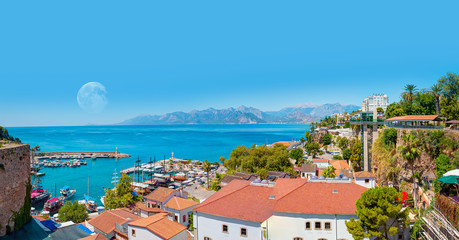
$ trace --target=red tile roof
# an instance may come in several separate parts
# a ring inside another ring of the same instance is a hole
[[[134,207],[134,208],[138,209],[151,213],[165,213],[168,212],[164,210],[159,208],[150,208],[146,207],[144,203],[140,202],[137,202]]]
[[[250,185],[249,181],[235,180],[213,195],[194,209],[196,211],[231,218],[241,219],[256,222],[263,222],[272,215],[274,211],[320,214],[355,214],[355,202],[367,188],[351,183],[335,183],[309,182],[305,179],[279,179],[274,186],[270,186]],[[336,189],[339,193],[332,193]]]
[[[186,230],[187,228],[181,224],[170,220],[167,218],[167,214],[160,213],[149,217],[140,219],[132,222],[128,223],[128,225],[133,226],[145,228],[164,239],[169,239]]]
[[[329,159],[313,159],[312,163],[313,162],[314,163],[323,162],[328,163],[329,161]]]
[[[88,221],[88,223],[98,229],[107,234],[112,232],[115,228],[115,223],[122,224],[126,223],[125,222],[139,219],[140,217],[124,209],[114,209],[116,210],[111,210],[103,212],[103,213],[96,217]]]
[[[354,174],[356,178],[373,178],[375,177],[373,173],[372,172],[364,171],[358,171],[360,172],[355,172],[355,174]]]
[[[171,209],[180,210],[186,209],[195,206],[199,204],[199,203],[192,200],[176,197],[174,197],[170,199],[164,206]]]
[[[108,238],[107,238],[103,235],[99,233],[92,235],[82,238],[78,239],[81,240],[108,240]]]
[[[360,195],[368,189],[353,183],[338,183],[316,182],[311,182],[304,184],[281,199],[277,201],[274,211],[285,212],[315,214],[327,214],[350,215],[354,215],[356,210],[355,203],[360,197]],[[336,189],[336,193],[332,192]]]
[[[164,202],[165,200],[173,194],[176,190],[162,187],[158,187],[157,189],[145,196],[146,199],[156,201],[165,203]]]
[[[407,116],[399,116],[388,119],[385,121],[427,121],[442,120],[438,118],[438,115],[409,115]]]

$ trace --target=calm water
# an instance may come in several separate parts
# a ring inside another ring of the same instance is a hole
[[[67,184],[77,190],[72,200],[82,199],[84,194],[88,193],[88,177],[89,179],[89,195],[98,198],[104,194],[103,187],[111,186],[110,181],[115,169],[119,172],[121,168],[133,167],[135,161],[139,157],[142,162],[147,162],[155,156],[157,160],[170,157],[173,151],[174,157],[187,159],[218,161],[220,156],[228,157],[232,149],[240,145],[264,144],[295,139],[299,139],[309,127],[308,125],[162,125],[160,126],[94,126],[72,127],[9,127],[8,130],[11,135],[32,146],[39,145],[42,151],[114,151],[117,146],[119,152],[130,154],[131,158],[117,160],[113,159],[107,159],[87,160],[87,165],[74,168],[61,167],[57,168],[44,168],[45,176],[41,177],[43,186],[53,191],[56,183],[57,190]]]

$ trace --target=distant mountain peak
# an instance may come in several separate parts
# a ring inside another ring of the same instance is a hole
[[[347,112],[351,112],[361,107],[354,105],[343,105],[339,103],[335,103],[319,105],[312,103],[304,103],[284,108],[278,111],[262,111],[256,108],[242,105],[236,108],[231,107],[226,109],[216,109],[211,107],[204,110],[193,110],[188,113],[182,112],[174,112],[161,115],[141,115],[127,120],[121,123],[123,125],[144,125],[167,124],[245,124],[268,123],[308,123],[317,121],[324,117],[334,113]]]

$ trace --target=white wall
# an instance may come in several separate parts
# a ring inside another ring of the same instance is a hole
[[[356,176],[355,181],[355,183],[364,187],[369,188],[374,188],[375,186],[375,179],[373,178],[357,178]],[[367,183],[365,183],[365,179],[369,179],[369,182]]]
[[[261,223],[242,220],[223,217],[208,214],[200,212],[194,212],[194,219],[193,223],[195,228],[196,240],[202,240],[206,237],[209,237],[213,240],[223,240],[227,239],[236,240],[240,239],[247,240],[258,240],[262,239],[262,234]],[[247,229],[247,237],[240,236],[240,228],[242,227]],[[228,233],[222,233],[222,224],[228,225]]]
[[[316,167],[320,169],[329,168],[327,167],[332,166],[327,162],[312,162],[318,166]]]
[[[263,227],[266,227],[268,240],[273,240],[282,239],[291,240],[295,237],[301,237],[305,240],[315,240],[322,238],[329,240],[345,239],[349,240],[353,239],[351,234],[348,233],[345,223],[345,221],[351,218],[358,218],[354,215],[327,215],[307,214],[285,213],[275,212],[268,220],[263,223]],[[320,220],[321,224],[322,230],[315,230],[315,222]],[[331,230],[325,230],[324,227],[325,222],[330,222],[331,226]],[[307,221],[311,222],[311,230],[306,230],[306,223]]]
[[[190,220],[189,217],[188,213],[192,212],[195,206],[189,208],[180,210],[180,211],[178,210],[165,207],[164,206],[164,210],[175,214],[176,217],[177,215],[178,223],[179,223],[185,226],[188,226]],[[185,222],[183,222],[183,215],[187,216]]]
[[[129,240],[163,240],[163,238],[153,233],[147,229],[133,226],[129,226],[128,228],[128,232]],[[183,231],[171,238],[169,239],[172,240],[186,240],[187,236],[187,232],[188,231],[184,230]],[[136,237],[132,236],[132,229],[134,229],[136,233]]]
[[[314,172],[301,172],[301,178],[305,178],[310,179],[313,175],[314,177],[316,173]]]

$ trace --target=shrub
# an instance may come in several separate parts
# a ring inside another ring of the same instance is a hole
[[[381,137],[382,137],[384,145],[390,147],[395,146],[397,141],[397,130],[394,128],[387,128],[389,129],[384,129],[384,130]]]

